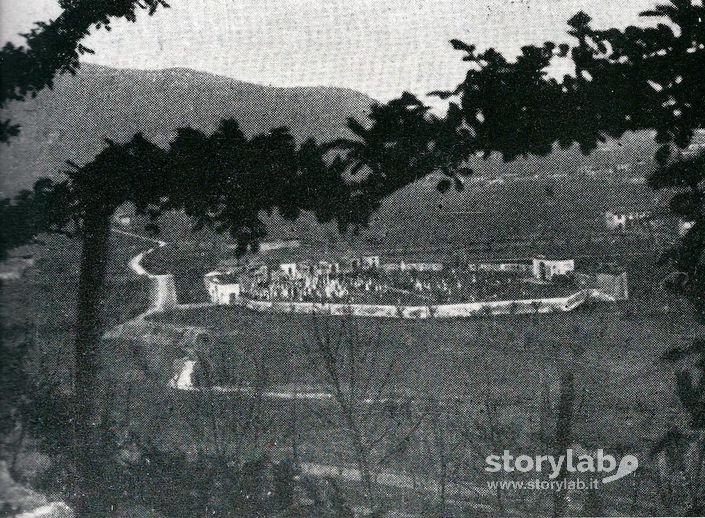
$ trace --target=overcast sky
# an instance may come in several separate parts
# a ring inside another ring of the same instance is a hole
[[[638,22],[638,13],[654,4],[656,0],[237,0],[168,0],[172,8],[158,11],[152,19],[141,13],[136,24],[122,21],[115,23],[112,32],[96,31],[85,43],[97,52],[84,60],[115,67],[148,69],[186,67],[262,84],[283,86],[306,85],[336,85],[360,90],[380,100],[387,100],[406,90],[422,95],[431,90],[451,88],[460,82],[466,69],[460,53],[452,50],[447,40],[458,38],[483,48],[491,46],[514,55],[523,44],[565,39],[566,20],[581,8],[591,15],[598,26],[622,26]],[[16,34],[29,28],[34,21],[51,19],[60,12],[56,0],[0,0],[0,34],[3,40],[21,41]]]

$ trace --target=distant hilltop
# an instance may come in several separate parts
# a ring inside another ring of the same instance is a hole
[[[156,70],[118,69],[83,63],[76,76],[66,75],[57,77],[54,89],[41,91],[37,98],[11,104],[0,112],[1,119],[9,118],[21,125],[21,135],[6,146],[0,146],[0,160],[3,172],[0,182],[0,195],[8,196],[32,185],[39,176],[55,176],[66,167],[66,159],[81,164],[90,160],[104,145],[105,138],[123,142],[139,131],[160,145],[167,145],[177,127],[189,126],[208,132],[214,131],[222,118],[236,118],[247,135],[262,132],[278,126],[288,126],[299,142],[309,137],[323,141],[350,135],[346,126],[346,119],[353,116],[364,123],[374,99],[363,93],[346,88],[330,87],[276,87],[249,83],[230,78],[183,68]],[[473,160],[471,164],[475,178],[510,178],[514,176],[550,178],[552,174],[569,173],[581,167],[600,170],[618,164],[643,162],[639,171],[647,175],[653,165],[651,159],[656,148],[651,132],[628,134],[618,141],[609,138],[600,149],[585,157],[574,147],[568,150],[557,150],[548,157],[530,157],[505,164],[497,155],[485,160]]]
[[[321,141],[349,135],[345,125],[347,117],[365,118],[374,99],[364,94],[350,89],[330,87],[298,87],[286,88],[258,85],[229,78],[182,68],[159,70],[140,70],[118,69],[83,63],[76,76],[64,75],[57,78],[54,89],[41,91],[36,98],[12,104],[0,113],[0,119],[10,118],[21,125],[21,135],[0,149],[0,160],[3,172],[0,187],[3,196],[13,195],[18,189],[30,187],[39,176],[55,176],[66,167],[66,159],[81,164],[90,160],[104,145],[104,137],[123,142],[139,131],[160,145],[164,145],[172,139],[176,127],[189,126],[208,132],[214,131],[222,118],[236,118],[247,135],[262,132],[278,126],[288,126],[299,142],[311,136]]]

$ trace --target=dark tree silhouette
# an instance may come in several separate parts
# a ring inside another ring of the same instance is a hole
[[[657,190],[665,190],[673,194],[670,201],[670,209],[672,213],[683,220],[693,224],[684,236],[662,255],[660,261],[671,265],[673,272],[666,280],[666,285],[673,292],[686,298],[694,306],[696,317],[700,322],[705,323],[705,152],[695,156],[678,159],[657,170],[649,179],[650,186]]]
[[[577,143],[585,154],[610,137],[618,138],[628,131],[655,130],[658,147],[656,158],[661,167],[649,181],[653,189],[678,190],[671,203],[674,214],[694,224],[689,232],[664,258],[672,264],[679,280],[677,289],[694,304],[699,318],[704,318],[705,285],[702,276],[705,247],[703,216],[704,212],[703,157],[683,160],[673,152],[690,144],[695,130],[705,125],[705,89],[701,74],[705,67],[705,6],[686,0],[672,0],[641,14],[668,22],[649,27],[597,30],[591,27],[589,15],[581,12],[569,20],[569,35],[577,41],[572,45],[548,42],[540,46],[525,46],[517,60],[511,61],[492,49],[477,54],[475,46],[452,39],[453,47],[465,53],[464,60],[472,63],[465,79],[454,92],[434,92],[445,98],[459,96],[463,122],[473,129],[475,149],[487,155],[498,150],[507,161],[527,154],[545,155],[551,153],[556,145],[566,148]],[[556,59],[569,57],[575,68],[575,73],[558,80],[547,75],[548,68]]]
[[[546,77],[546,69],[556,54],[565,55],[566,50],[558,51],[553,43],[547,43],[542,47],[527,46],[522,49],[522,53],[513,63],[493,49],[477,54],[475,46],[466,44],[458,40],[451,40],[451,46],[466,53],[463,60],[472,64],[463,82],[453,92],[432,92],[442,98],[459,97],[463,123],[472,128],[474,139],[473,152],[483,152],[487,158],[492,151],[499,151],[507,161],[529,153],[545,155],[551,152],[553,143],[562,133],[555,125],[561,118],[560,94],[561,88],[557,81]]]
[[[37,181],[33,192],[23,192],[12,201],[4,200],[0,207],[4,224],[1,242],[4,250],[24,243],[40,232],[57,231],[78,237],[82,242],[75,345],[74,422],[74,455],[78,476],[75,499],[77,515],[95,517],[97,500],[93,496],[100,482],[100,438],[94,423],[98,411],[97,404],[100,340],[103,331],[100,310],[108,257],[111,216],[118,207],[130,201],[139,213],[148,215],[155,220],[164,210],[181,209],[193,217],[197,228],[208,225],[221,232],[228,231],[237,238],[240,252],[255,244],[265,231],[258,214],[278,207],[285,217],[294,218],[298,212],[286,192],[296,192],[295,182],[302,170],[298,167],[297,150],[292,137],[283,129],[246,139],[234,121],[224,121],[219,130],[209,137],[182,128],[169,151],[161,150],[139,134],[124,145],[109,141],[105,149],[90,163],[67,172],[68,179],[57,183],[47,180]]]
[[[511,62],[492,49],[478,54],[474,46],[453,39],[453,47],[464,52],[471,69],[457,90],[441,96],[459,96],[459,105],[451,104],[446,117],[436,117],[417,99],[408,93],[386,104],[373,106],[368,125],[350,119],[347,124],[356,137],[321,146],[310,140],[298,148],[285,128],[247,139],[234,121],[226,121],[210,136],[191,129],[181,129],[167,152],[138,135],[124,145],[111,142],[91,163],[73,169],[64,182],[39,181],[32,192],[0,204],[0,216],[13,222],[2,235],[1,249],[18,246],[42,231],[60,231],[79,236],[83,242],[76,343],[75,432],[79,473],[78,516],[91,516],[90,491],[98,482],[97,458],[90,454],[98,438],[90,423],[97,410],[92,400],[97,378],[100,326],[99,301],[105,277],[110,216],[117,207],[128,201],[155,220],[166,210],[182,210],[192,218],[196,229],[208,226],[237,238],[239,254],[254,247],[267,231],[259,215],[278,210],[283,217],[294,220],[302,210],[312,211],[320,221],[336,221],[341,229],[362,227],[389,194],[430,173],[443,173],[438,190],[463,189],[458,167],[470,155],[499,151],[507,161],[526,154],[548,155],[556,145],[567,147],[576,142],[586,154],[609,136],[618,137],[630,130],[655,129],[661,146],[657,157],[663,168],[650,180],[655,188],[679,188],[672,207],[695,225],[667,258],[682,272],[680,291],[702,310],[703,216],[702,162],[669,161],[674,147],[686,146],[705,117],[705,94],[702,78],[705,62],[705,8],[685,0],[675,0],[644,15],[667,16],[672,24],[641,28],[594,30],[586,14],[579,13],[568,22],[575,45],[549,43],[524,47],[519,58]],[[50,85],[56,72],[75,72],[79,53],[88,51],[78,43],[91,27],[105,23],[112,16],[133,17],[138,1],[64,1],[66,20],[37,28],[28,39],[28,49],[6,46],[2,53],[2,84],[0,104],[32,94]],[[576,73],[557,81],[546,73],[553,60],[571,57]],[[60,60],[54,59],[45,47],[57,47],[52,38],[62,38],[61,22],[73,28]],[[36,60],[48,63],[36,77],[21,72]],[[69,9],[85,13],[70,22]],[[144,2],[152,11],[163,1]],[[0,136],[13,131],[7,121]],[[91,5],[101,5],[106,9],[94,11]]]
[[[79,56],[93,51],[80,43],[94,28],[110,30],[111,20],[122,18],[135,22],[138,9],[146,9],[151,16],[160,6],[169,7],[165,0],[59,0],[63,11],[56,19],[48,22],[40,22],[24,36],[26,44],[18,46],[8,42],[0,50],[0,108],[5,107],[8,102],[15,100],[23,100],[29,95],[34,96],[44,88],[52,88],[56,74],[70,73],[74,75],[79,67]],[[6,119],[0,121],[0,142],[7,142],[10,138],[19,134],[19,126]]]
[[[138,214],[149,215],[151,230],[158,230],[157,219],[166,211],[182,211],[192,219],[195,231],[207,226],[220,233],[228,232],[237,242],[239,255],[256,248],[267,230],[260,216],[277,210],[284,219],[295,220],[302,211],[311,211],[321,223],[336,220],[340,229],[364,227],[373,211],[387,195],[437,168],[451,175],[447,155],[440,166],[433,167],[437,159],[425,155],[439,148],[452,148],[459,157],[450,135],[432,139],[440,119],[425,117],[426,108],[416,101],[401,108],[397,101],[376,108],[376,113],[398,113],[399,119],[384,122],[396,137],[391,142],[400,148],[390,152],[382,145],[380,165],[360,181],[352,181],[346,167],[350,158],[330,157],[331,149],[352,142],[321,146],[309,139],[298,149],[287,128],[278,128],[248,139],[233,120],[224,120],[211,136],[189,128],[180,128],[167,151],[157,147],[139,134],[126,143],[107,142],[107,147],[89,163],[66,172],[67,179],[58,183],[44,179],[37,182],[33,191],[0,203],[0,216],[9,222],[1,236],[2,252],[29,241],[40,232],[60,232],[79,238],[82,242],[75,345],[74,428],[75,461],[78,475],[75,500],[78,516],[94,516],[99,499],[93,498],[100,483],[100,434],[94,423],[99,412],[95,395],[99,388],[101,321],[100,307],[105,280],[110,236],[110,220],[116,209],[126,203],[133,203]],[[406,116],[412,108],[420,115]],[[411,172],[403,166],[411,164]]]
[[[0,227],[0,260],[5,259],[9,250],[28,243],[39,233],[49,231],[57,231],[65,226],[65,222],[68,217],[67,207],[63,202],[68,194],[65,184],[57,184],[49,179],[41,179],[35,183],[33,190],[24,190],[17,194],[14,199],[7,198],[0,200],[0,218],[3,223]]]
[[[452,92],[434,92],[443,97],[459,96],[464,119],[477,133],[477,146],[485,151],[500,150],[507,159],[531,153],[542,155],[550,153],[556,143],[564,147],[577,143],[587,153],[609,136],[618,137],[629,131],[655,128],[659,143],[685,146],[692,137],[694,129],[702,127],[705,120],[705,93],[701,75],[705,61],[705,7],[688,0],[673,0],[643,13],[644,17],[667,16],[669,24],[659,23],[654,27],[597,30],[591,27],[589,16],[581,11],[568,21],[569,35],[576,40],[574,44],[546,42],[541,46],[525,46],[517,59],[510,61],[493,49],[478,54],[475,46],[456,40],[450,41],[453,47],[465,53],[463,60],[471,64],[464,81]],[[548,76],[548,67],[558,59],[569,57],[576,72],[559,80]],[[663,159],[668,156],[665,146],[659,156]]]
[[[572,44],[547,42],[540,46],[526,46],[513,62],[491,49],[478,54],[475,46],[456,40],[451,41],[452,47],[465,53],[464,60],[471,64],[464,81],[452,92],[435,92],[445,98],[459,97],[463,121],[473,129],[476,149],[487,155],[499,150],[506,161],[530,154],[547,155],[558,146],[565,148],[577,144],[586,155],[609,137],[618,138],[628,131],[655,130],[659,147],[655,157],[660,168],[649,178],[650,187],[672,195],[670,205],[673,215],[693,225],[659,260],[673,269],[666,283],[674,292],[687,298],[694,308],[696,318],[705,323],[705,154],[686,158],[678,149],[689,145],[696,129],[702,129],[705,121],[705,4],[688,0],[671,0],[641,14],[658,21],[654,26],[599,30],[592,28],[590,16],[581,11],[568,21],[569,34],[576,42]],[[664,359],[679,365],[677,376],[677,395],[691,418],[691,437],[696,450],[689,475],[693,491],[680,512],[700,517],[705,511],[701,486],[704,479],[705,448],[703,383],[695,381],[703,376],[705,361],[704,340],[695,340],[691,346],[670,351]],[[549,65],[562,58],[569,58],[576,71],[559,80],[548,76]],[[564,512],[565,502],[558,499],[554,511],[558,516]],[[690,369],[680,363],[684,358],[696,358]],[[673,448],[673,441],[664,439],[658,448]],[[666,437],[682,438],[684,434],[671,432]]]
[[[358,179],[360,194],[357,198],[360,211],[366,214],[377,209],[381,200],[398,189],[431,173],[442,173],[445,177],[437,184],[440,191],[445,192],[453,183],[458,191],[464,188],[460,176],[472,172],[458,167],[467,157],[473,145],[470,131],[462,125],[461,113],[456,105],[451,105],[446,116],[441,118],[429,113],[429,108],[414,96],[405,92],[401,97],[383,105],[373,105],[369,114],[370,124],[366,125],[353,118],[348,118],[348,127],[355,137],[351,139],[339,139],[328,144],[327,148],[339,151],[342,155],[336,165],[344,170],[350,177]]]

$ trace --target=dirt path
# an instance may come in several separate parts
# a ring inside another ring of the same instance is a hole
[[[104,338],[117,338],[124,335],[147,334],[153,334],[156,328],[156,324],[147,322],[145,317],[171,309],[186,309],[194,307],[206,307],[212,305],[211,303],[187,304],[179,305],[177,297],[173,274],[154,274],[146,270],[142,264],[145,257],[159,248],[166,246],[168,242],[148,237],[131,232],[113,228],[112,232],[145,241],[157,245],[143,251],[131,258],[128,264],[129,269],[138,276],[143,276],[149,279],[151,292],[149,299],[149,306],[146,310],[130,320],[119,324],[104,334]],[[176,330],[188,331],[189,327],[185,326]]]
[[[168,242],[145,236],[131,232],[115,228],[111,228],[111,232],[119,234],[124,235],[135,238],[150,242],[156,244],[161,247],[161,246],[165,246]]]
[[[142,320],[150,314],[162,311],[168,307],[173,307],[177,305],[176,294],[173,285],[173,274],[156,275],[149,272],[142,266],[142,262],[145,257],[156,249],[166,246],[167,242],[116,229],[113,229],[113,232],[134,237],[157,244],[157,246],[142,252],[132,258],[129,263],[129,267],[136,275],[148,277],[152,282],[154,290],[152,293],[150,307],[143,313],[136,318]]]
[[[417,477],[404,473],[391,470],[381,470],[374,475],[376,484],[383,486],[436,494],[440,493],[440,483],[435,480],[422,477]],[[494,507],[476,502],[472,503],[467,498],[477,499],[479,497],[492,498],[495,493],[486,487],[470,483],[457,483],[448,481],[446,485],[446,492],[450,504],[454,498],[463,497],[462,506],[471,506],[474,510],[489,512],[496,511]],[[360,482],[362,478],[358,468],[303,462],[298,465],[303,474],[323,478],[334,478],[348,482]]]

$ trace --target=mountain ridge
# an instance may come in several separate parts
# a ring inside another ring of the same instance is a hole
[[[170,73],[186,74],[210,79],[216,82],[226,82],[239,84],[257,88],[277,90],[309,90],[324,89],[334,91],[348,92],[370,98],[373,103],[377,101],[364,93],[349,87],[330,85],[302,85],[288,86],[259,83],[255,81],[248,81],[221,74],[177,66],[158,69],[118,68],[92,63],[83,63],[78,71],[95,75],[113,75],[117,72],[123,74],[150,74],[159,75]]]
[[[247,135],[268,131],[272,127],[287,126],[299,143],[309,137],[322,141],[350,135],[345,124],[347,117],[364,118],[375,100],[363,93],[340,87],[286,87],[262,85],[180,67],[158,70],[117,69],[100,65],[82,64],[77,74],[60,76],[52,90],[44,90],[33,99],[12,103],[0,113],[0,118],[8,118],[21,125],[21,133],[6,146],[0,147],[1,195],[7,196],[29,187],[38,177],[55,176],[65,169],[67,160],[80,164],[90,161],[104,146],[104,138],[123,142],[139,131],[159,145],[166,146],[178,127],[189,126],[209,133],[215,130],[223,118],[235,118]]]

